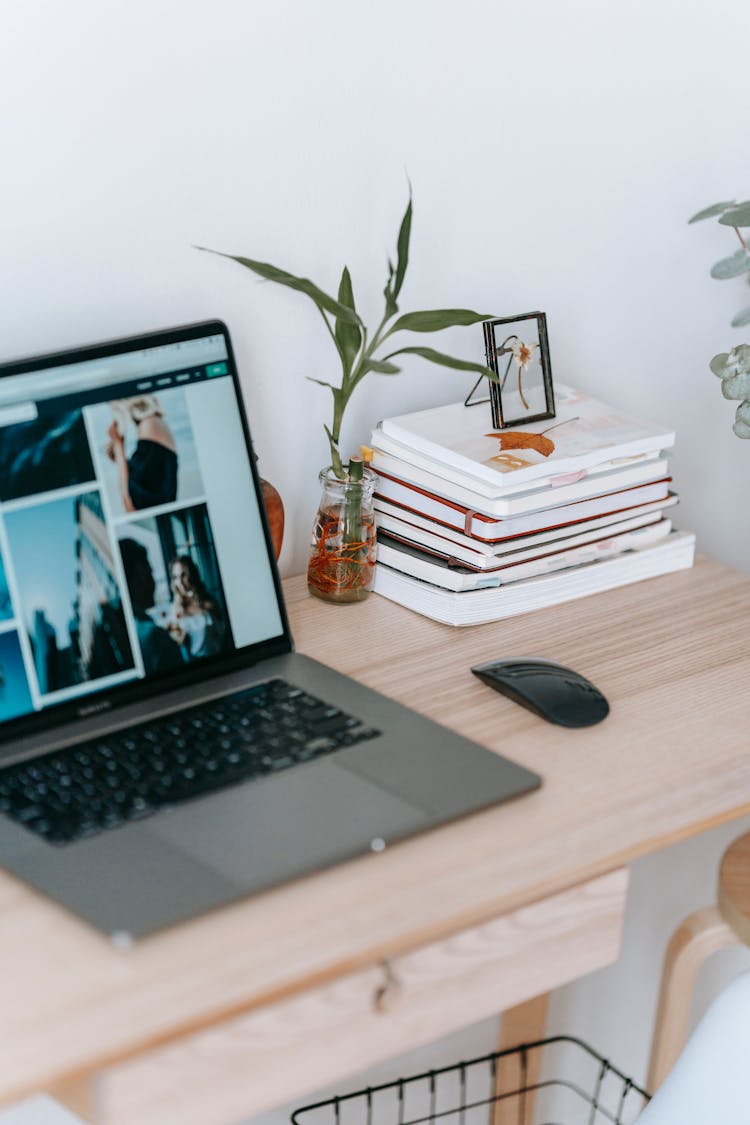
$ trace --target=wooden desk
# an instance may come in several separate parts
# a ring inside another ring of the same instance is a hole
[[[98,1066],[101,1071],[101,1119],[111,1124],[222,1125],[306,1094],[345,1073],[486,1014],[481,1005],[510,1006],[614,958],[625,883],[620,870],[636,857],[750,810],[750,578],[703,560],[695,569],[500,623],[459,631],[423,619],[375,596],[360,606],[330,607],[308,598],[301,578],[285,584],[297,647],[533,768],[545,778],[540,792],[156,936],[127,954],[11,877],[0,875],[0,1103]],[[544,654],[591,676],[610,699],[613,713],[604,724],[580,733],[550,726],[489,690],[468,673],[471,664],[499,655]],[[406,983],[406,1002],[385,981],[384,960],[390,960]]]

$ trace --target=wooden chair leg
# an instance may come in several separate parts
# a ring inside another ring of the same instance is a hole
[[[498,1049],[502,1051],[524,1043],[536,1041],[545,1037],[549,999],[549,994],[545,994],[505,1011],[501,1017],[499,1044]],[[524,1094],[524,1122],[520,1118],[520,1098],[510,1097],[494,1102],[493,1125],[531,1125],[534,1102],[534,1093]],[[494,1096],[519,1088],[521,1081],[520,1061],[512,1056],[500,1061],[497,1066]],[[538,1081],[541,1051],[536,1051],[527,1059],[526,1084],[531,1087]]]
[[[675,931],[668,945],[664,960],[646,1087],[652,1094],[658,1089],[679,1055],[686,1037],[694,985],[699,969],[710,955],[726,946],[739,944],[739,939],[734,931],[724,920],[716,907],[707,907],[692,913]]]

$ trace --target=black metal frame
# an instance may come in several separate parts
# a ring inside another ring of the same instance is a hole
[[[529,1125],[530,1120],[550,1125],[549,1119],[529,1115],[530,1096],[554,1089],[565,1091],[576,1110],[576,1117],[558,1121],[555,1125],[631,1125],[650,1099],[648,1093],[581,1040],[570,1036],[556,1036],[336,1097],[299,1108],[291,1114],[292,1125],[474,1125],[480,1121],[485,1109],[491,1125],[495,1106],[502,1102],[515,1112],[518,1125]],[[573,1049],[577,1061],[590,1070],[590,1087],[584,1088],[570,1078],[546,1076],[552,1062],[550,1051],[560,1046]],[[495,1093],[502,1074],[502,1093]],[[529,1078],[539,1072],[541,1064],[541,1078]]]
[[[237,397],[248,457],[263,527],[268,557],[281,616],[282,634],[269,640],[237,649],[232,653],[203,659],[193,667],[186,665],[176,671],[155,674],[145,679],[86,695],[81,699],[50,706],[32,714],[0,723],[0,753],[19,737],[39,732],[80,718],[93,701],[100,710],[110,710],[175,689],[248,667],[262,659],[293,651],[293,644],[283,599],[280,577],[277,566],[236,365],[228,329],[224,322],[217,319],[35,357],[30,357],[0,365],[0,379],[42,371],[48,368],[106,357],[128,351],[137,351],[212,335],[223,335],[226,342],[228,367]]]
[[[523,425],[540,420],[555,417],[555,407],[546,320],[546,314],[537,311],[515,316],[490,320],[483,323],[486,360],[487,365],[496,375],[501,382],[490,382],[490,398],[493,426],[497,429],[508,428],[515,425]],[[495,327],[516,324],[529,320],[536,320],[546,407],[544,412],[519,418],[505,419],[502,406],[502,393],[510,365],[510,359],[505,371],[501,371],[498,359],[498,347]]]

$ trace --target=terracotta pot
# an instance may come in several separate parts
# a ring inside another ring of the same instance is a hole
[[[261,480],[264,502],[276,559],[278,560],[282,548],[284,528],[284,508],[280,495],[273,485],[264,479]]]

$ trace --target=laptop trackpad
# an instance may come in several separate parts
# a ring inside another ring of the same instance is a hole
[[[420,809],[327,759],[289,770],[276,777],[257,780],[180,808],[150,821],[150,830],[213,868],[245,890],[257,890],[366,853],[377,836],[387,842],[416,832],[430,825],[427,815]]]

